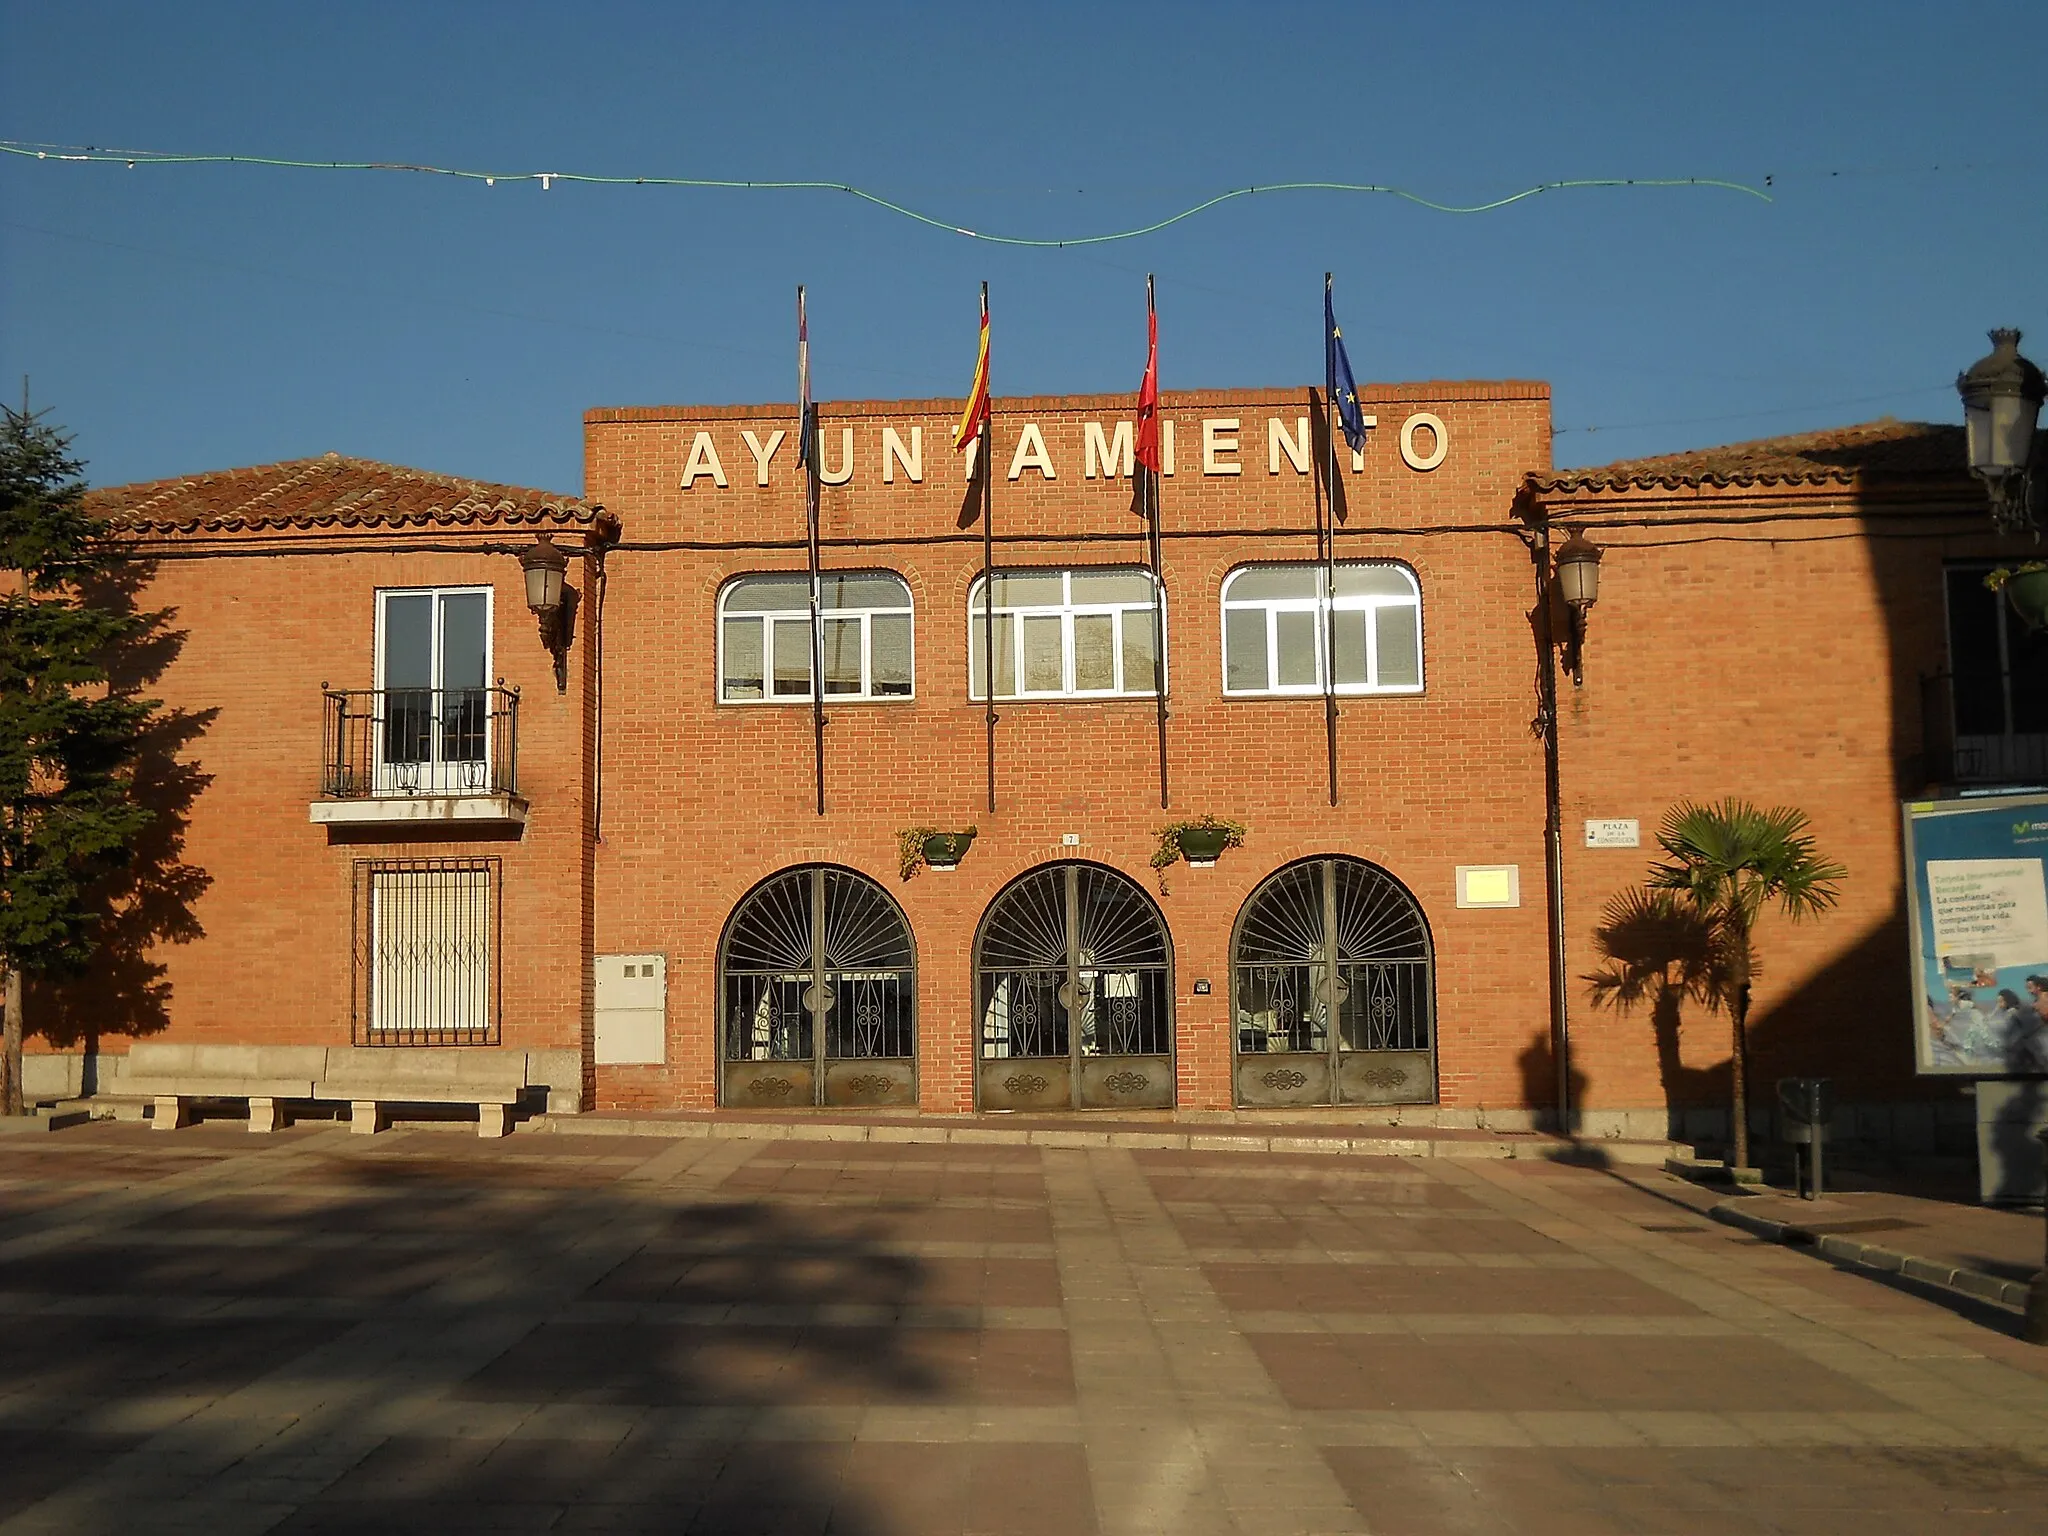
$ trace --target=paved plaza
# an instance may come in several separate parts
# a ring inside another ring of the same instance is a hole
[[[0,1536],[172,1530],[218,1533],[448,1530],[925,1533],[1281,1533],[2039,1532],[2048,1503],[2048,1352],[2019,1343],[2010,1312],[1852,1273],[1721,1224],[1658,1191],[1662,1174],[1471,1159],[523,1134],[501,1143],[425,1128],[363,1138],[315,1125],[260,1139],[218,1122],[169,1135],[106,1123],[0,1145]]]

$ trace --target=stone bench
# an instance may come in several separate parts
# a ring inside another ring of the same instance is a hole
[[[403,1105],[476,1105],[480,1136],[501,1137],[510,1130],[509,1111],[543,1086],[530,1082],[528,1052],[490,1047],[322,1047],[140,1042],[131,1048],[117,1093],[101,1096],[115,1103],[151,1107],[153,1128],[169,1131],[191,1123],[194,1100],[246,1100],[251,1132],[270,1132],[281,1126],[287,1103],[343,1102],[349,1104],[351,1130],[368,1135],[387,1127],[393,1107]]]
[[[509,1111],[529,1095],[526,1052],[486,1047],[338,1048],[329,1049],[326,1071],[316,1087],[317,1098],[347,1101],[351,1107],[351,1130],[358,1134],[373,1134],[388,1125],[389,1107],[398,1104],[475,1104],[479,1112],[479,1136],[499,1137],[509,1132]]]
[[[250,1130],[272,1132],[282,1124],[284,1103],[318,1098],[316,1084],[326,1071],[328,1051],[322,1047],[139,1042],[131,1048],[117,1096],[124,1101],[153,1104],[153,1128],[168,1131],[191,1122],[190,1101],[198,1099],[238,1099],[248,1101]]]

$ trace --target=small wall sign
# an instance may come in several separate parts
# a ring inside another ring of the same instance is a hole
[[[1633,818],[1606,818],[1585,820],[1585,846],[1589,848],[1636,848],[1640,846],[1640,821]]]
[[[1456,906],[1461,909],[1474,908],[1512,908],[1520,906],[1519,867],[1515,865],[1494,865],[1490,866],[1456,866]]]

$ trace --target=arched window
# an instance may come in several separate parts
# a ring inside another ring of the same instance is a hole
[[[1250,1105],[1434,1102],[1435,1094],[1432,945],[1421,907],[1405,886],[1377,866],[1349,857],[1322,857],[1287,866],[1263,881],[1245,902],[1232,940],[1233,1047],[1238,1102]]]
[[[719,947],[721,1100],[727,1107],[915,1103],[915,962],[912,935],[899,907],[877,882],[853,871],[812,864],[784,871],[755,887],[735,908]]]
[[[808,702],[812,697],[810,582],[807,572],[744,575],[726,584],[719,601],[719,699],[723,703]],[[909,698],[913,694],[912,597],[904,578],[892,572],[824,573],[820,582],[822,656],[825,698],[851,701]]]
[[[983,1108],[1165,1107],[1173,1102],[1173,1009],[1170,945],[1164,920],[1148,895],[1128,876],[1094,865],[1066,862],[1033,869],[1004,888],[990,905],[976,940],[975,971],[979,1014],[978,1105]]]
[[[1420,693],[1424,685],[1420,586],[1407,566],[1389,562],[1345,562],[1335,566],[1335,599],[1331,602],[1324,567],[1314,564],[1263,564],[1238,567],[1227,576],[1222,588],[1225,692],[1228,696],[1314,695],[1323,692],[1327,652],[1334,641],[1336,693]]]
[[[1156,695],[1158,678],[1153,657],[1165,623],[1151,573],[1139,567],[997,571],[995,577],[993,625],[998,699],[1106,698]],[[986,698],[984,579],[971,583],[968,606],[971,697]]]

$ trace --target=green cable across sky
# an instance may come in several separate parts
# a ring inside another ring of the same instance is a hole
[[[1550,191],[1626,188],[1711,188],[1743,194],[1769,203],[1774,200],[1763,190],[1739,182],[1707,177],[1569,179],[1540,183],[1490,201],[1469,205],[1445,204],[1392,185],[1325,181],[1298,181],[1253,185],[1223,191],[1156,222],[1114,232],[1062,238],[1038,238],[988,233],[932,216],[851,184],[822,180],[765,181],[665,176],[611,176],[572,172],[488,172],[400,162],[320,161],[228,154],[185,155],[148,151],[105,151],[92,147],[41,145],[25,141],[0,140],[0,153],[47,162],[124,165],[131,169],[151,166],[244,165],[295,170],[405,172],[483,182],[539,182],[545,191],[556,181],[599,186],[646,186],[714,190],[828,191],[842,193],[935,230],[997,245],[1050,249],[1109,244],[1157,233],[1224,203],[1251,195],[1287,192],[1384,194],[1441,214],[1478,214],[1498,210]]]

